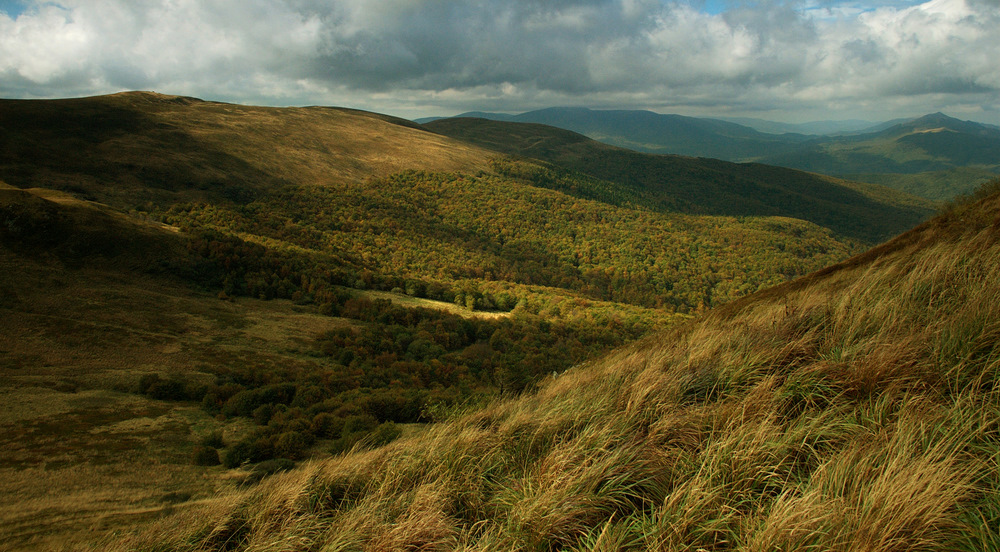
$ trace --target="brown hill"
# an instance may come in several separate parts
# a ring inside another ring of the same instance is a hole
[[[346,179],[353,181],[383,176],[406,169],[437,171],[485,169],[487,157],[495,154],[426,131],[409,121],[357,110],[324,107],[270,108],[235,105],[143,92],[131,92],[107,96],[61,100],[0,100],[0,178],[20,188],[41,187],[60,189],[122,208],[131,208],[146,201],[164,202],[196,198],[225,198],[247,202],[259,189],[284,184],[322,185]]]

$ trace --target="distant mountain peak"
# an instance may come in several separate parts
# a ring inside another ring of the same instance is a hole
[[[952,122],[964,122],[960,120],[949,116],[941,112],[936,112],[918,118],[911,122],[916,123],[923,123],[927,122],[931,123]]]
[[[990,133],[991,129],[987,126],[976,122],[963,120],[952,117],[937,111],[887,129],[886,134],[905,134],[915,132],[938,131],[944,130],[972,134]]]

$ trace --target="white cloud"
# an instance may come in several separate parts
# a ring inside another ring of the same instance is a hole
[[[805,110],[815,114],[830,109],[924,110],[955,109],[1000,111],[1000,37],[1000,9],[995,0],[885,0],[876,4],[844,0],[759,1],[752,4],[727,3],[729,10],[709,14],[703,1],[615,0],[335,0],[154,0],[63,0],[58,4],[32,1],[16,19],[0,14],[0,97],[48,97],[142,88],[254,103],[331,103],[380,110],[391,104],[402,115],[427,109],[444,113],[470,108],[515,110],[568,104],[685,110]]]

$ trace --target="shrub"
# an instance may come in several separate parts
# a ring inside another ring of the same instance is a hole
[[[227,468],[235,468],[248,463],[256,463],[271,459],[275,456],[274,446],[270,439],[266,436],[250,436],[235,444],[228,449],[223,456],[222,461]]]
[[[385,422],[377,427],[369,436],[365,438],[366,443],[373,447],[379,447],[387,444],[398,438],[402,432],[402,428],[398,425],[392,422]]]
[[[344,419],[327,412],[322,412],[315,415],[310,426],[310,431],[318,438],[335,438],[339,436],[345,424]]]
[[[216,449],[225,447],[222,431],[220,430],[216,430],[211,433],[203,437],[200,444],[206,447],[211,447]]]
[[[268,424],[275,412],[274,406],[272,404],[268,403],[259,406],[252,411],[252,417],[255,423],[262,426]]]
[[[220,458],[217,449],[211,446],[200,445],[196,445],[193,452],[193,460],[195,465],[204,466],[215,466],[220,464]]]
[[[275,455],[283,458],[300,459],[310,443],[310,439],[302,433],[297,431],[288,431],[278,435],[275,444]]]
[[[188,398],[185,385],[181,382],[176,380],[160,380],[148,388],[146,394],[151,397],[158,400],[177,401],[185,400]]]

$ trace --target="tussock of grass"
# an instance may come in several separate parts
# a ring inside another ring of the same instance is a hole
[[[114,545],[120,550],[691,550],[994,550],[1000,542],[1000,390],[997,385],[1000,296],[1000,197],[994,196],[923,226],[863,261],[855,260],[803,282],[743,300],[678,329],[566,372],[529,396],[466,413],[384,447],[314,463],[213,504],[191,520],[166,519],[159,528]]]

